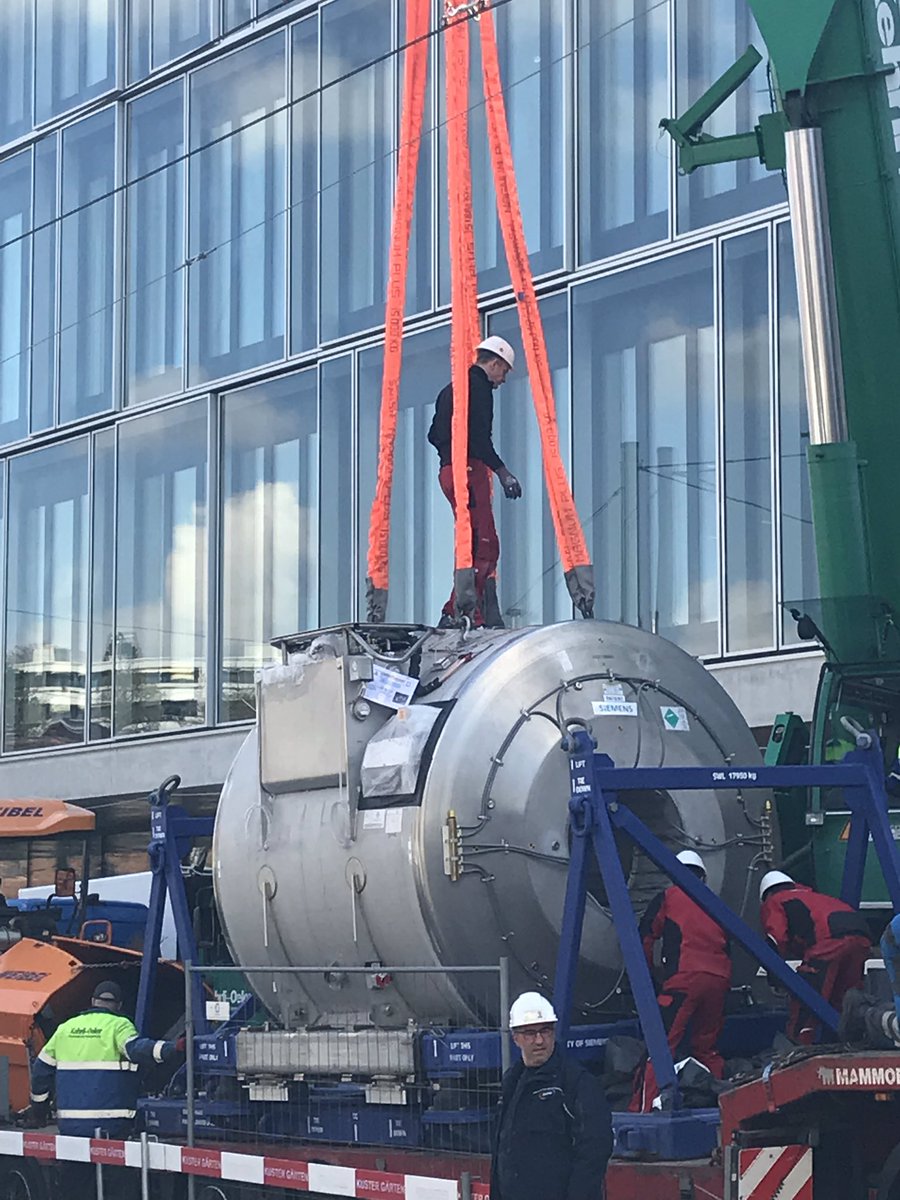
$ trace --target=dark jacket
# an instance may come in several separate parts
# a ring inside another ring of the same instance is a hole
[[[849,905],[839,899],[821,894],[807,886],[797,883],[768,891],[761,907],[760,922],[764,933],[784,958],[803,958],[818,944],[829,940],[852,936],[869,938],[868,928],[864,917]]]
[[[662,961],[664,976],[666,980],[679,973],[702,973],[730,980],[732,969],[728,940],[722,929],[679,887],[672,886],[657,895],[648,907],[640,923],[640,930],[645,954],[651,967],[653,946],[657,940],[662,940]]]
[[[493,471],[498,472],[504,465],[493,446],[492,437],[493,409],[493,388],[483,369],[476,364],[469,367],[469,415],[468,458],[476,459],[484,463]],[[441,468],[451,464],[451,430],[453,407],[453,397],[452,384],[448,384],[437,396],[434,416],[428,435],[428,440],[438,451]]]
[[[504,1075],[491,1171],[491,1200],[600,1200],[604,1175],[613,1146],[610,1109],[599,1081],[574,1060],[565,1058],[557,1048],[544,1066],[527,1069],[520,1060]]]

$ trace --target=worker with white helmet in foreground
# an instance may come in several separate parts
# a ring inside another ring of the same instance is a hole
[[[643,948],[652,974],[662,977],[658,998],[669,1045],[676,1061],[691,1056],[706,1066],[716,1080],[722,1078],[724,1063],[716,1045],[723,1027],[725,1001],[730,987],[732,967],[729,942],[722,928],[678,886],[673,885],[656,895],[647,908],[640,923]],[[639,1112],[650,1111],[659,1092],[652,1061],[638,1068],[630,1109]],[[676,857],[705,883],[706,869],[702,858],[695,850],[683,850]],[[654,950],[657,943],[661,944],[660,965],[654,964]]]
[[[599,1200],[613,1141],[610,1109],[599,1081],[577,1062],[566,1057],[557,1046],[555,1037],[557,1016],[551,1003],[537,992],[526,992],[517,998],[510,1009],[509,1026],[522,1058],[504,1074],[491,1170],[491,1200]]]
[[[504,464],[493,445],[493,391],[503,384],[515,361],[514,350],[506,340],[495,335],[481,341],[476,348],[476,361],[469,369],[468,476],[468,505],[472,528],[476,605],[473,624],[503,627],[496,591],[496,570],[500,552],[499,540],[494,522],[491,494],[491,473],[495,472],[507,498],[516,499],[523,495],[520,483]],[[456,510],[451,458],[453,391],[451,382],[437,396],[434,416],[427,438],[438,451],[440,465],[439,483],[455,514]],[[442,610],[441,627],[456,623],[456,596],[454,590]]]
[[[798,973],[827,1001],[840,1011],[845,993],[850,989],[862,987],[865,963],[872,947],[865,920],[860,913],[841,900],[818,893],[809,887],[798,883],[782,871],[772,869],[760,881],[760,923],[764,934],[783,958],[800,958]],[[787,1033],[792,1040],[801,1044],[813,1044],[817,1039],[819,1026],[812,1014],[793,998],[790,1005]]]

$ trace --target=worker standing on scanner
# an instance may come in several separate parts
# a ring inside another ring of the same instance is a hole
[[[496,570],[501,550],[493,515],[491,492],[491,472],[496,473],[507,498],[516,499],[523,495],[519,481],[507,468],[495,450],[492,439],[493,415],[493,390],[502,385],[514,365],[514,349],[502,337],[490,336],[476,346],[476,361],[469,369],[469,405],[467,466],[468,480],[468,504],[472,529],[476,603],[473,623],[477,626],[504,627],[496,592]],[[434,417],[427,438],[438,451],[440,465],[439,484],[456,514],[451,455],[453,400],[452,384],[448,384],[437,397]],[[443,608],[439,628],[456,625],[455,589]]]
[[[716,1047],[724,1021],[724,1005],[730,987],[732,967],[728,940],[722,928],[679,887],[672,885],[654,897],[639,924],[644,952],[652,974],[654,970],[653,954],[656,943],[661,941],[661,963],[664,979],[658,998],[669,1045],[675,1060],[691,1056],[707,1067],[714,1078],[722,1078],[724,1062]],[[630,1111],[649,1112],[659,1092],[652,1061],[638,1069]],[[704,861],[695,850],[683,850],[676,857],[705,883],[706,873]]]

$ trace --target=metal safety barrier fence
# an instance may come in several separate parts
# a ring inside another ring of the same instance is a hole
[[[410,1152],[424,1156],[449,1153],[480,1158],[489,1154],[501,1075],[510,1063],[508,963],[504,958],[495,965],[474,967],[321,966],[237,968],[185,965],[186,1060],[183,1075],[176,1075],[163,1095],[142,1102],[144,1127],[159,1138],[183,1136],[188,1146],[239,1146],[245,1150],[330,1147]]]

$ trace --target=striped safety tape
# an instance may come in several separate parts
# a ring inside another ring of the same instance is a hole
[[[223,1149],[201,1148],[149,1141],[149,1169],[301,1191],[312,1191],[329,1195],[360,1198],[387,1197],[396,1200],[460,1200],[460,1184],[454,1179],[375,1171],[364,1168],[309,1162],[235,1152]],[[97,1163],[134,1168],[141,1167],[141,1142],[105,1140],[39,1133],[0,1130],[0,1155],[35,1158],[40,1160]],[[488,1186],[476,1181],[471,1190],[472,1200],[488,1200]]]
[[[741,1149],[739,1155],[739,1179],[738,1200],[813,1200],[813,1165],[812,1148],[797,1145]]]

